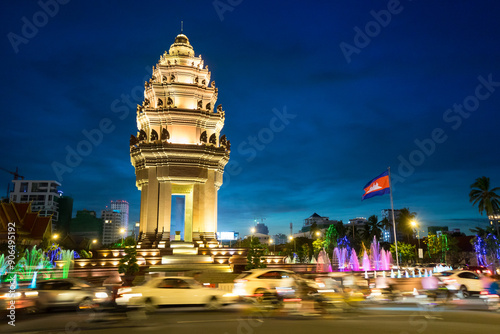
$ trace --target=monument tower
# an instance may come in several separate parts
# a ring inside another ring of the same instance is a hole
[[[221,132],[224,125],[225,115],[221,105],[216,106],[218,91],[214,81],[210,81],[211,74],[200,55],[196,58],[193,48],[184,34],[179,34],[168,51],[164,53],[152,71],[152,78],[145,83],[144,102],[137,107],[137,136],[132,135],[130,141],[131,161],[136,173],[136,185],[141,192],[140,221],[140,232],[138,247],[143,248],[156,247],[161,248],[169,246],[171,230],[171,195],[184,195],[184,242],[215,240],[217,230],[217,193],[223,181],[223,170],[229,159],[230,143]]]

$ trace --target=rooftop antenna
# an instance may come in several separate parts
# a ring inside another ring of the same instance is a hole
[[[183,33],[183,21],[181,21],[181,33]]]

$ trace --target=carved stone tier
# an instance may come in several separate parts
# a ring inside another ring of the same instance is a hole
[[[218,90],[211,78],[211,73],[200,56],[196,57],[187,37],[181,33],[176,38],[170,49],[161,56],[159,62],[153,69],[151,79],[145,83],[144,100],[137,108],[137,136],[131,135],[130,146],[131,161],[136,171],[136,184],[141,193],[140,231],[142,231],[140,245],[159,248],[166,247],[170,238],[171,202],[172,195],[182,195],[185,201],[184,224],[184,242],[203,239],[216,243],[217,219],[217,192],[222,184],[224,168],[229,159],[230,143],[222,133],[225,119],[225,113],[221,105],[216,105]]]

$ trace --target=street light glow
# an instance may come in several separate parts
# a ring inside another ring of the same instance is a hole
[[[59,236],[58,234],[55,234],[51,237],[55,240],[57,240]]]

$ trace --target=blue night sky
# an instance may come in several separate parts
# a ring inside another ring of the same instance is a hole
[[[65,194],[74,197],[74,211],[84,209],[101,211],[111,199],[129,200],[131,221],[138,221],[140,200],[129,155],[129,136],[136,133],[135,105],[142,102],[143,85],[163,51],[168,50],[180,30],[180,20],[197,56],[201,54],[213,75],[226,116],[224,132],[232,142],[231,162],[226,166],[225,182],[219,192],[219,230],[235,230],[246,235],[255,218],[265,217],[271,233],[288,232],[291,221],[296,231],[313,212],[346,222],[349,218],[370,216],[390,207],[389,195],[361,201],[364,185],[391,165],[395,208],[410,207],[423,225],[447,225],[464,230],[487,222],[468,201],[469,187],[478,176],[489,176],[493,186],[500,186],[499,122],[500,104],[500,3],[493,1],[318,1],[310,3],[291,1],[63,1],[47,15],[36,1],[2,1],[1,19],[2,85],[1,153],[0,167],[18,171],[28,179],[59,179]],[[111,129],[79,160],[67,161],[67,155],[86,139],[84,132],[95,129],[108,119]],[[0,170],[0,188],[3,195],[12,176]],[[54,166],[67,166],[63,172],[54,170]],[[117,106],[127,113],[116,113]]]

